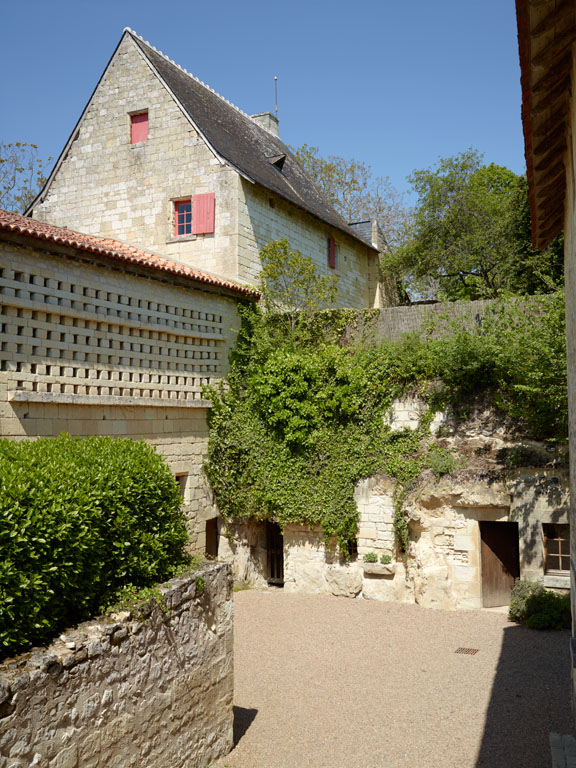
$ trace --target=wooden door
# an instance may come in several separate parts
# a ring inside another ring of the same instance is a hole
[[[268,570],[267,579],[269,583],[283,585],[284,581],[283,539],[283,537],[279,524],[267,520],[266,528],[267,548],[267,566]]]
[[[510,594],[515,579],[520,576],[519,561],[518,524],[511,522],[495,522],[481,521],[480,525],[481,539],[482,587],[484,607],[493,607],[507,605],[510,599]]]

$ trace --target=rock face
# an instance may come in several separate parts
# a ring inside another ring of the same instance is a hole
[[[316,592],[386,601],[416,602],[425,606],[449,609],[481,608],[496,597],[487,594],[487,575],[491,562],[483,562],[483,539],[492,527],[498,538],[510,539],[509,565],[522,578],[540,581],[554,589],[569,589],[569,573],[557,571],[546,562],[546,539],[568,523],[568,472],[564,447],[540,444],[515,433],[514,426],[485,407],[477,407],[466,420],[458,420],[451,413],[438,414],[431,427],[436,443],[462,458],[460,470],[438,477],[426,469],[402,506],[409,525],[410,544],[408,553],[398,552],[394,532],[394,480],[382,473],[358,482],[355,493],[359,516],[356,561],[346,562],[340,558],[334,542],[324,542],[321,530],[288,524],[284,531],[284,589],[293,592]],[[266,540],[247,525],[240,529],[238,542],[258,538],[257,562],[246,547],[234,567],[248,572],[258,562],[259,578],[266,583]],[[421,402],[413,398],[395,404],[388,419],[393,429],[414,428],[425,409]],[[372,567],[361,560],[366,553],[376,553],[377,561]],[[391,556],[390,567],[380,563],[381,555]],[[244,566],[244,557],[252,564]]]
[[[105,765],[178,768],[203,767],[229,753],[233,743],[233,612],[231,572],[229,566],[218,563],[191,577],[173,580],[162,588],[164,607],[154,606],[145,617],[137,618],[124,614],[86,623],[65,634],[51,646],[0,664],[0,765],[15,768],[55,766],[59,768],[97,768]]]

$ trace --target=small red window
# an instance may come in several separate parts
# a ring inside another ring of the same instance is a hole
[[[175,228],[174,232],[175,236],[179,236],[183,235],[192,234],[192,205],[191,200],[175,201]]]
[[[335,269],[336,267],[336,247],[334,238],[328,236],[328,264],[330,268]]]
[[[142,113],[131,115],[131,144],[147,141],[148,135],[148,112],[142,112]]]
[[[208,234],[214,232],[215,210],[215,193],[202,194],[194,195],[193,200],[193,217],[192,234]]]

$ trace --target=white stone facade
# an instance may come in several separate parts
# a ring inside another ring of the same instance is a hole
[[[110,237],[234,280],[255,284],[260,268],[259,251],[268,241],[286,238],[292,247],[313,259],[321,273],[334,272],[341,280],[336,307],[377,307],[382,300],[378,287],[378,254],[371,246],[312,215],[275,193],[245,179],[211,149],[150,66],[130,35],[124,35],[76,130],[74,136],[47,187],[29,213],[37,219],[90,234]],[[174,236],[174,202],[207,193],[215,193],[215,231],[209,234]],[[130,115],[148,110],[149,131],[147,141],[131,144]],[[337,262],[335,270],[328,268],[328,237],[336,240]]]
[[[145,440],[155,446],[180,480],[194,547],[204,549],[204,519],[214,515],[201,467],[208,443],[207,415],[209,403],[203,399],[202,386],[219,381],[228,371],[228,354],[235,341],[239,323],[235,299],[175,277],[118,263],[64,246],[30,244],[26,239],[7,236],[0,246],[0,436],[15,439],[55,436],[63,432],[73,435],[107,435]]]

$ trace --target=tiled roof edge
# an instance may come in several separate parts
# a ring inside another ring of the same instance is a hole
[[[248,298],[257,299],[261,296],[255,289],[225,280],[185,265],[112,239],[85,234],[55,226],[0,209],[0,230],[23,235],[84,251],[101,255],[159,271],[170,273],[194,281],[244,295]],[[32,226],[39,223],[40,227]]]

